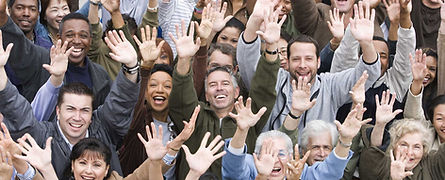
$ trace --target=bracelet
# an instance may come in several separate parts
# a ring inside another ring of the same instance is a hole
[[[298,119],[302,116],[297,116],[293,115],[290,111],[288,114],[291,118],[296,119]]]
[[[177,152],[181,149],[180,148],[176,149],[172,148],[171,146],[170,149],[176,152]]]
[[[278,53],[278,49],[277,49],[273,51],[272,52],[267,50],[266,48],[265,51],[265,52],[270,55],[276,55]]]
[[[339,138],[338,140],[341,146],[345,147],[346,148],[350,148],[352,144],[352,142],[346,143],[348,144],[343,143],[341,139]]]
[[[173,161],[176,159],[177,155],[176,153],[175,156],[172,156],[167,153],[162,159],[166,165],[170,166],[171,164],[172,166]]]
[[[140,67],[140,65],[138,61],[137,64],[133,67],[128,67],[124,64],[122,64],[122,68],[126,73],[131,74],[136,74],[138,71]]]
[[[158,5],[156,5],[156,6],[152,8],[148,7],[147,6],[147,10],[152,11],[150,12],[154,12],[158,10]]]
[[[197,8],[195,5],[194,10],[197,14],[202,14],[203,10],[203,8]]]
[[[100,1],[96,2],[92,1],[90,1],[89,0],[90,4],[97,6],[99,5]]]

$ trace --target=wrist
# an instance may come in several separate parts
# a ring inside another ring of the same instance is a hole
[[[302,111],[291,109],[292,110],[288,113],[291,114],[294,116],[298,116],[298,117],[302,115],[304,112],[305,111]]]
[[[348,144],[352,143],[352,141],[353,137],[346,137],[342,135],[340,135],[338,141],[339,139],[339,143],[342,144]]]

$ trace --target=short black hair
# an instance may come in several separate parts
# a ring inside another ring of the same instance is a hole
[[[159,71],[165,72],[169,74],[171,77],[173,73],[173,69],[170,65],[164,64],[155,64],[151,70],[151,74],[152,74]]]
[[[295,43],[310,43],[314,45],[316,49],[316,58],[318,59],[320,51],[319,45],[317,41],[313,38],[309,36],[302,34],[301,34],[295,38],[292,38],[288,44],[287,49],[287,57],[290,61],[290,53],[291,55],[290,47]]]
[[[388,40],[387,42],[383,37],[377,36],[373,36],[373,40],[380,41],[384,42],[387,46],[389,48]]]
[[[425,54],[427,55],[425,56],[431,56],[435,58],[437,63],[438,56],[437,51],[431,48],[422,48],[422,52]]]
[[[429,105],[427,111],[427,115],[429,119],[431,122],[432,123],[433,123],[434,115],[434,109],[438,106],[442,104],[445,104],[445,95],[440,95],[434,98],[433,99]]]
[[[76,12],[71,12],[73,13],[68,14],[65,16],[64,16],[59,25],[59,33],[60,37],[62,34],[63,26],[65,21],[69,20],[74,19],[84,20],[89,26],[89,32],[91,36],[91,26],[89,22],[88,18],[81,14]]]
[[[60,106],[63,102],[63,98],[65,94],[69,94],[84,95],[92,97],[93,101],[94,100],[94,96],[93,91],[84,84],[79,82],[74,82],[65,85],[60,89],[57,104],[57,106]]]
[[[109,147],[104,143],[99,140],[99,139],[91,137],[92,138],[85,138],[81,140],[76,144],[73,147],[70,156],[70,162],[68,166],[66,168],[64,173],[65,177],[65,179],[69,179],[74,175],[71,171],[72,167],[72,162],[81,157],[87,153],[96,153],[99,157],[103,157],[104,162],[105,161],[106,165],[110,165],[111,163],[111,152],[110,147]],[[106,179],[110,176],[111,172],[111,167],[110,167],[104,179]]]
[[[122,17],[127,26],[128,29],[130,33],[135,33],[137,30],[137,24],[134,18],[130,16],[127,14],[122,14]],[[114,30],[112,19],[111,19],[107,21],[106,28],[104,32],[107,32],[111,30]],[[102,39],[104,39],[106,35],[106,33],[103,33],[103,35]],[[133,34],[132,34],[130,35],[135,35]]]

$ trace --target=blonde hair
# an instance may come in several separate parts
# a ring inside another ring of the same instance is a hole
[[[431,127],[431,123],[428,121],[422,120],[406,119],[402,119],[393,123],[389,131],[391,137],[390,139],[390,143],[387,152],[391,152],[388,150],[393,150],[395,147],[397,143],[404,135],[412,133],[419,133],[424,136],[422,138],[423,151],[423,155],[426,155],[429,151],[432,145],[433,140],[434,138],[433,134],[434,130]]]

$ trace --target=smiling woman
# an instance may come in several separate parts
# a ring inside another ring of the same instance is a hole
[[[74,0],[41,0],[40,23],[36,27],[36,37],[37,35],[36,43],[37,45],[50,49],[53,44],[57,41],[57,35],[59,32],[59,25],[63,17],[71,12],[72,7],[71,6],[73,3],[70,2]]]

